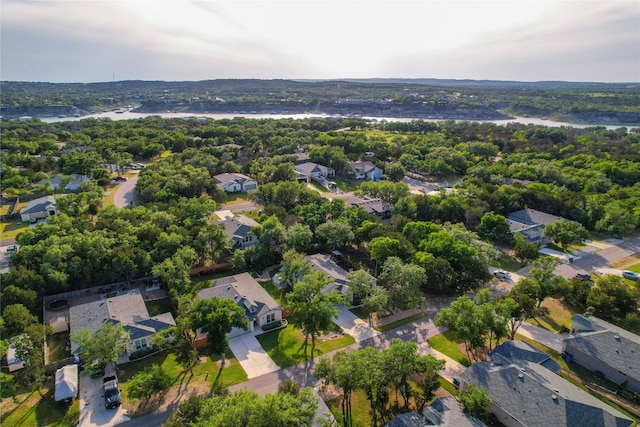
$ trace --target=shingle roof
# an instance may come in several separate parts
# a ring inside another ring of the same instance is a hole
[[[205,299],[216,297],[234,300],[240,307],[244,308],[247,316],[250,320],[263,315],[271,311],[279,309],[279,305],[257,281],[247,273],[244,273],[233,276],[227,277],[213,281],[211,287],[198,291],[198,297]]]
[[[359,169],[360,169],[365,173],[366,173],[370,172],[376,168],[375,164],[374,164],[370,161],[364,161],[358,160],[360,161],[353,162],[352,161],[351,166],[354,170]]]
[[[628,377],[640,380],[640,336],[634,334],[594,317],[587,318],[580,315],[574,315],[572,319],[572,330],[576,331],[563,340],[567,346],[578,350],[624,374]]]
[[[214,222],[214,224],[218,224],[223,225],[225,229],[225,233],[231,238],[237,238],[242,239],[248,236],[252,228],[259,225],[257,222],[250,218],[243,215],[236,215],[232,217],[228,217],[223,220]]]
[[[628,427],[634,422],[620,412],[616,410],[543,367],[533,362],[520,361],[506,365],[499,365],[489,362],[475,363],[464,371],[460,378],[466,383],[471,383],[486,390],[493,403],[523,425],[531,427],[572,427],[576,426],[587,427]]]
[[[245,175],[236,173],[224,173],[213,176],[219,182],[218,186],[223,187],[230,183],[235,182],[242,184],[246,181],[253,179]]]
[[[564,218],[556,216],[543,212],[532,209],[526,209],[518,211],[511,213],[508,217],[508,219],[527,225],[547,225],[559,221],[565,220]]]
[[[128,325],[124,326],[125,330],[130,332],[129,338],[132,340],[153,335],[158,332],[169,328],[176,325],[171,313],[163,313],[163,314]]]
[[[521,360],[525,360],[539,364],[557,374],[562,370],[561,366],[554,361],[549,355],[541,351],[535,347],[524,341],[518,340],[507,341],[493,350],[489,355],[494,363],[508,364],[514,361]]]
[[[323,272],[332,278],[338,283],[343,284],[347,284],[348,282],[347,271],[340,267],[333,261],[329,255],[323,254],[315,254],[313,255],[309,255],[305,257],[305,261],[306,260],[313,265],[312,266],[318,270]]]
[[[28,202],[27,206],[20,210],[20,214],[29,214],[38,212],[42,212],[47,210],[49,206],[55,205],[55,200],[54,196],[47,196],[35,199]]]
[[[330,168],[311,162],[306,162],[304,163],[298,164],[294,166],[294,170],[295,170],[306,175],[311,175],[314,173],[327,173]]]
[[[421,416],[415,412],[411,412],[399,415],[395,417],[386,424],[385,427],[425,427],[429,426],[468,427],[487,427],[483,422],[463,412],[455,399],[450,397],[436,399],[429,407],[424,409]]]

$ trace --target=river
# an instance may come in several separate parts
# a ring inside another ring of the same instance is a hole
[[[123,120],[143,118],[151,116],[159,116],[163,118],[172,118],[205,117],[215,119],[232,119],[236,117],[243,117],[249,119],[299,119],[340,117],[321,114],[260,114],[218,113],[212,114],[202,113],[198,114],[194,113],[174,113],[170,112],[162,113],[136,113],[129,111],[120,112],[110,111],[108,112],[100,113],[76,117],[51,117],[39,118],[44,122],[51,123],[67,121],[76,121],[88,118],[108,118],[112,120]],[[464,121],[469,121],[481,123],[493,123],[499,125],[504,125],[515,122],[527,125],[530,124],[552,127],[567,127],[584,128],[598,126],[603,126],[611,130],[617,129],[625,126],[617,125],[591,124],[574,123],[562,122],[539,118],[521,117],[516,117],[513,119],[489,120],[455,120],[459,122]],[[446,120],[440,119],[401,118],[393,117],[370,117],[364,116],[359,118],[377,121],[383,121],[408,122],[414,120],[423,120],[431,122],[441,122]]]

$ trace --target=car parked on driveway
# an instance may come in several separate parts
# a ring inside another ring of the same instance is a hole
[[[626,270],[622,272],[622,276],[628,279],[636,281],[640,281],[640,273],[636,273],[636,272]]]
[[[497,270],[493,272],[493,274],[494,276],[502,280],[510,280],[510,273],[503,270]]]
[[[115,182],[126,182],[127,180],[127,178],[123,176],[116,176],[118,177],[114,177],[113,180]]]
[[[577,273],[573,278],[577,280],[583,281],[587,281],[591,280],[591,276],[589,274],[583,273]]]
[[[104,394],[105,406],[107,409],[111,409],[116,408],[121,405],[121,400],[120,391],[118,386],[118,382],[114,367],[111,365],[106,366],[106,373],[103,379],[103,390]]]

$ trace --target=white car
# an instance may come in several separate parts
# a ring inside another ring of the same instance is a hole
[[[622,272],[622,276],[628,279],[636,281],[640,281],[640,274],[632,271],[628,271],[626,270]]]
[[[493,272],[493,274],[494,276],[502,280],[510,280],[510,273],[503,270],[497,270]]]

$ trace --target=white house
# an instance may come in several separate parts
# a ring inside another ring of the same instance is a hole
[[[358,161],[350,163],[351,171],[355,175],[355,179],[359,179],[377,181],[382,180],[383,170],[376,166],[370,161],[366,161],[358,160]]]
[[[306,162],[294,165],[294,170],[302,177],[309,179],[314,177],[327,179],[327,178],[335,176],[335,170],[331,168],[324,166],[311,162]]]
[[[245,192],[251,191],[257,189],[257,181],[245,175],[237,173],[224,173],[214,176],[214,177],[218,182],[217,186],[228,193]]]
[[[229,240],[234,242],[234,249],[239,248],[244,248],[256,244],[258,241],[256,234],[251,232],[251,229],[259,225],[255,220],[243,215],[226,216],[223,220],[214,222],[213,224],[222,225],[224,228]]]

